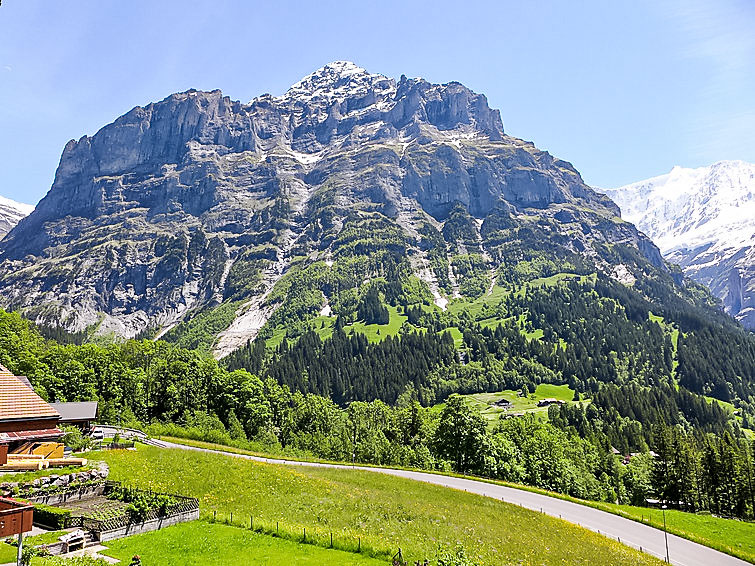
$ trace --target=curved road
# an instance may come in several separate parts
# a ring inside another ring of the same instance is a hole
[[[586,506],[531,492],[470,479],[452,477],[416,471],[296,461],[261,457],[195,447],[156,440],[147,440],[148,444],[159,447],[215,453],[260,462],[280,465],[359,470],[387,474],[478,494],[560,518],[610,538],[615,539],[626,545],[663,559],[667,556],[663,531],[644,524]],[[668,540],[670,563],[681,566],[746,566],[750,563],[669,533]]]

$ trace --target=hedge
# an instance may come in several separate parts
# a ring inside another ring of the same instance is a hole
[[[71,517],[71,511],[69,510],[43,504],[34,504],[34,522],[54,530],[61,530],[67,528],[68,519]]]

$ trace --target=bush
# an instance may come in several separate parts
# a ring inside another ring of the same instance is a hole
[[[43,504],[34,504],[34,522],[54,530],[61,530],[67,528],[68,521],[71,516],[71,511],[64,509]]]
[[[129,504],[126,508],[131,520],[135,522],[142,522],[145,518],[148,512],[154,509],[158,510],[161,516],[167,515],[169,509],[179,501],[178,499],[169,495],[159,494],[121,486],[117,486],[110,491],[107,495],[107,499],[119,500]]]
[[[65,433],[62,440],[63,443],[75,452],[80,452],[90,447],[91,441],[89,438],[84,436],[79,428],[74,426],[68,426],[64,425],[59,427]]]
[[[438,566],[480,566],[480,564],[469,557],[462,546],[458,546],[455,550],[440,550],[437,562]]]

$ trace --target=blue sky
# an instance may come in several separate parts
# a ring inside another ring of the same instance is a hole
[[[755,160],[755,4],[752,0],[520,1],[463,2],[429,1],[338,2],[146,0],[119,2],[97,0],[3,0],[0,15],[0,195],[35,204],[50,188],[62,149],[68,140],[91,134],[130,109],[190,88],[220,89],[230,97],[246,101],[262,93],[282,94],[295,81],[329,61],[346,59],[387,76],[421,76],[433,82],[459,81],[487,96],[492,107],[500,108],[506,131],[575,164],[590,185],[611,187],[663,173],[675,165],[702,166],[723,159]]]

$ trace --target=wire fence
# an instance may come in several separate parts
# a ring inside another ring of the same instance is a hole
[[[345,533],[325,530],[320,527],[305,526],[300,523],[292,524],[279,520],[273,520],[247,513],[236,513],[220,514],[214,511],[212,516],[204,517],[208,522],[233,526],[246,529],[259,534],[268,535],[295,542],[354,553],[363,554],[370,557],[391,561],[399,566],[404,564],[401,549],[375,546],[358,535],[349,535]]]

